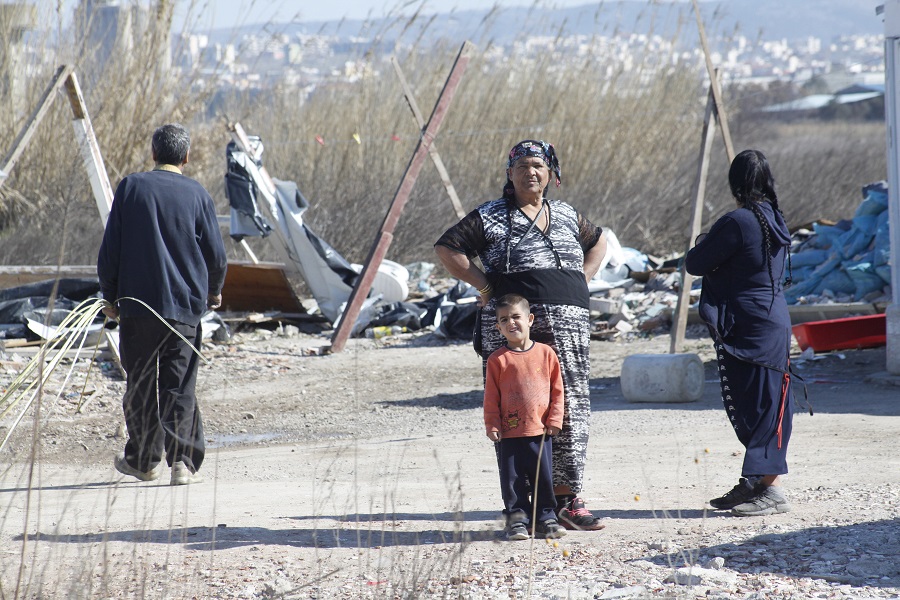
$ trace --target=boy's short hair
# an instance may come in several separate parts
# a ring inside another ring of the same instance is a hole
[[[501,308],[510,308],[519,305],[523,305],[526,311],[530,313],[530,304],[524,296],[514,293],[508,293],[498,299],[495,305],[495,311]]]

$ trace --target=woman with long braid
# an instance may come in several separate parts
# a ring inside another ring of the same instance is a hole
[[[711,506],[741,516],[754,516],[788,512],[790,507],[780,484],[780,476],[788,472],[786,457],[792,426],[792,404],[789,352],[791,340],[791,324],[782,284],[790,249],[790,235],[779,207],[772,174],[765,156],[757,150],[745,150],[735,157],[729,171],[729,184],[738,208],[721,217],[687,254],[686,267],[689,273],[703,277],[699,312],[708,327],[716,348],[722,397],[729,420],[745,450],[740,481],[727,493],[710,501]]]

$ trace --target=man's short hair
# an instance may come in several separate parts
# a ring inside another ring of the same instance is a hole
[[[152,137],[152,148],[157,164],[169,164],[179,166],[186,161],[190,147],[190,136],[186,128],[176,123],[163,125],[155,130]]]
[[[508,293],[498,299],[495,305],[495,311],[501,308],[511,308],[518,305],[522,305],[526,311],[530,313],[530,304],[524,296],[514,293]]]

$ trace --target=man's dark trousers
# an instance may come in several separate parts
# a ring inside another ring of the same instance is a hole
[[[199,357],[183,340],[170,330],[169,325],[179,332],[199,349],[203,331],[200,326],[192,326],[169,320],[167,325],[155,317],[120,318],[120,349],[122,365],[127,375],[127,388],[123,400],[123,409],[129,438],[125,447],[125,458],[129,465],[145,472],[150,471],[165,455],[168,466],[182,460],[192,472],[199,469],[205,455],[205,443],[201,418],[195,395],[196,380]]]

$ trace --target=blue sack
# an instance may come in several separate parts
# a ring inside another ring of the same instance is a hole
[[[837,295],[851,294],[855,292],[856,287],[853,281],[843,269],[835,269],[826,275],[822,280],[817,288],[817,292],[821,293],[828,290]]]
[[[862,189],[862,194],[864,199],[856,211],[854,216],[873,215],[877,215],[886,210],[888,206],[888,193],[886,180],[866,185]]]
[[[844,267],[846,272],[855,285],[854,295],[857,301],[863,300],[865,296],[873,292],[882,290],[884,286],[884,282],[876,272],[872,264],[868,262],[862,262]]]
[[[791,255],[791,263],[793,268],[802,267],[815,267],[825,262],[829,255],[829,251],[824,249],[810,249]]]

